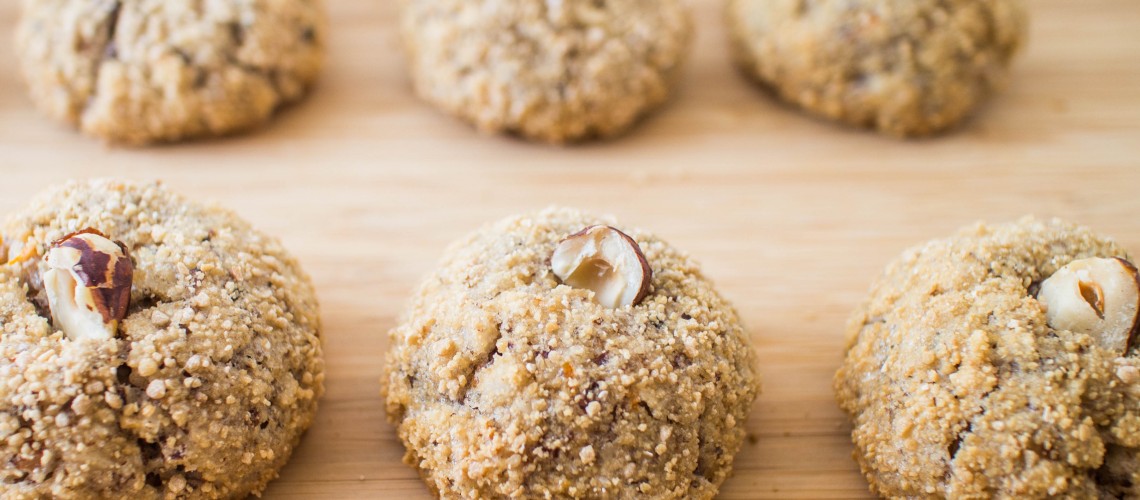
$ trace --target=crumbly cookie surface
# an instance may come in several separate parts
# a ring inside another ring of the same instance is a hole
[[[909,250],[887,268],[848,323],[846,358],[835,378],[838,402],[854,421],[855,455],[874,492],[887,497],[1014,498],[1135,498],[1140,492],[1140,357],[1134,347],[1126,356],[1100,348],[1090,336],[1048,327],[1043,306],[1035,299],[1034,288],[1060,268],[1073,260],[1091,257],[1129,257],[1121,247],[1087,229],[1056,220],[1025,219],[1009,225],[969,227],[950,239],[936,240]]]
[[[898,136],[922,136],[944,131],[962,121],[1007,81],[1010,61],[1026,39],[1026,16],[1022,0],[728,0],[727,17],[736,61],[741,70],[785,100],[821,117]]]
[[[228,0],[204,2],[192,0],[23,0],[23,10],[16,39],[17,52],[34,102],[49,116],[76,126],[85,133],[113,142],[137,145],[230,134],[264,123],[280,106],[300,99],[316,79],[322,62],[326,28],[326,14],[320,0]]]
[[[135,264],[131,304],[115,339],[72,341],[53,327],[34,264],[0,264],[0,497],[9,498],[239,498],[262,491],[286,461],[313,418],[324,381],[317,302],[309,280],[276,240],[266,237],[228,211],[193,204],[157,185],[93,181],[73,183],[48,191],[3,226],[0,256],[21,255],[29,247],[42,256],[48,243],[80,228],[93,227],[126,245]]]
[[[559,143],[614,136],[628,129],[639,117],[667,100],[691,41],[692,23],[688,9],[678,0],[567,0],[556,2],[540,0],[404,0],[403,32],[414,88],[423,99],[487,132],[509,132],[534,140]]]
[[[759,390],[753,355],[734,309],[716,292],[691,259],[647,232],[626,231],[639,243],[654,274],[651,293],[637,306],[608,309],[592,301],[592,292],[559,284],[547,261],[559,240],[592,224],[613,223],[567,209],[549,209],[540,213],[505,219],[451,245],[438,270],[428,277],[414,297],[401,325],[390,332],[391,344],[385,382],[388,414],[407,448],[405,462],[418,468],[430,488],[444,498],[711,498],[731,471],[733,458],[743,442],[745,420]]]

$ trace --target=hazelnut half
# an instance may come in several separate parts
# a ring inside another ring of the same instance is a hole
[[[1070,262],[1041,283],[1037,298],[1039,302],[1046,306],[1046,322],[1053,328],[1091,335],[1100,347],[1122,354],[1130,349],[1137,333],[1137,317],[1140,310],[1140,277],[1135,266],[1125,260],[1117,258],[1087,258]]]
[[[127,248],[121,242],[114,242],[98,231],[89,228],[68,235],[53,243],[42,261],[47,268],[42,270],[42,277],[54,325],[72,340],[87,338],[104,339],[113,338],[118,330],[119,321],[124,318],[129,305],[134,269]]]
[[[557,245],[550,259],[553,272],[563,283],[573,287],[595,291],[595,300],[601,305],[612,308],[637,304],[648,295],[652,276],[652,272],[643,253],[635,240],[624,233],[610,226],[594,225],[565,238]]]

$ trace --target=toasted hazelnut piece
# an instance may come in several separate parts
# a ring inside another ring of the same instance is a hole
[[[30,241],[25,241],[22,243],[6,247],[6,251],[1,257],[6,259],[5,265],[18,265],[28,261],[37,256],[37,245]]]
[[[1070,262],[1041,283],[1037,298],[1039,302],[1046,306],[1046,322],[1053,328],[1087,334],[1093,337],[1099,346],[1122,355],[1130,349],[1137,333],[1137,317],[1140,310],[1140,277],[1135,266],[1125,260],[1117,258],[1087,258]]]
[[[85,229],[68,235],[53,243],[44,258],[41,271],[54,325],[72,340],[88,338],[99,339],[114,338],[118,329],[119,321],[125,317],[129,303],[133,277],[133,266],[127,248],[121,243],[112,241],[95,229]]]
[[[631,237],[613,227],[596,225],[564,238],[555,249],[550,260],[553,272],[563,283],[573,287],[588,289],[595,292],[595,300],[601,305],[612,308],[637,304],[648,294],[652,276],[652,272],[640,247]]]

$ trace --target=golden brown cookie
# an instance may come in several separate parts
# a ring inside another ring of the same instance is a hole
[[[649,233],[631,230],[628,238],[606,227],[601,235],[583,228],[614,222],[567,209],[549,209],[538,213],[508,218],[456,242],[415,294],[400,326],[390,332],[391,345],[385,379],[388,415],[406,446],[405,461],[418,469],[431,489],[446,498],[712,498],[728,474],[745,435],[744,424],[759,388],[752,350],[735,311],[715,290],[690,258]],[[592,251],[600,248],[609,256],[599,262]],[[586,238],[564,248],[564,238]],[[651,280],[646,291],[637,286],[642,278]],[[593,291],[598,278],[611,281]],[[633,249],[641,249],[645,269]],[[631,278],[625,290],[619,277]]]
[[[403,33],[415,90],[423,99],[487,132],[506,132],[553,144],[614,136],[628,129],[639,117],[663,103],[671,91],[691,41],[692,23],[688,9],[678,0],[567,0],[556,2],[541,0],[406,0],[403,15]]]
[[[1025,42],[1026,16],[1021,0],[728,0],[727,18],[737,64],[744,73],[770,89],[782,99],[822,117],[899,136],[925,136],[953,127],[977,109],[993,92],[1006,84],[1011,59]]]
[[[138,145],[229,134],[261,125],[281,106],[300,99],[317,78],[325,46],[326,16],[321,0],[228,0],[205,2],[190,0],[25,0],[16,40],[17,51],[33,99],[42,111],[54,118],[78,127],[82,132],[116,143]]]
[[[1140,491],[1140,353],[1135,344],[1137,306],[1140,301],[1140,285],[1128,254],[1118,244],[1087,229],[1056,220],[1025,219],[1008,225],[970,227],[950,238],[933,241],[908,250],[888,267],[848,322],[846,359],[834,379],[839,405],[852,417],[855,455],[873,491],[885,497],[1000,498],[1136,498]]]
[[[309,279],[276,240],[259,233],[231,212],[190,202],[155,184],[92,181],[71,183],[42,194],[27,209],[10,217],[0,233],[0,474],[0,496],[6,499],[71,498],[238,498],[261,492],[283,466],[314,417],[324,378],[317,302]]]

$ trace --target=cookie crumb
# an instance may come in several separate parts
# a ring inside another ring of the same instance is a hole
[[[1117,367],[1116,372],[1117,377],[1125,384],[1135,384],[1140,381],[1140,368],[1132,365],[1123,365]]]
[[[595,460],[596,455],[594,450],[591,445],[587,445],[581,449],[579,455],[582,461],[587,464],[592,464]]]

